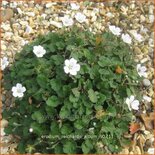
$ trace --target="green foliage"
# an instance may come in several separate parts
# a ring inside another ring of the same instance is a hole
[[[133,59],[133,55],[128,45],[123,42],[111,33],[105,32],[102,34],[93,34],[88,31],[73,27],[71,31],[62,30],[56,33],[50,33],[44,36],[39,36],[37,40],[25,46],[21,52],[16,55],[15,61],[8,71],[4,71],[4,75],[5,89],[10,90],[17,83],[23,83],[21,84],[27,88],[22,99],[15,98],[15,105],[9,109],[5,109],[2,116],[10,122],[6,130],[6,134],[13,134],[21,137],[22,141],[19,141],[18,150],[21,153],[34,153],[35,151],[47,154],[58,153],[72,154],[89,153],[108,153],[107,150],[111,151],[111,153],[118,153],[127,142],[123,135],[128,131],[128,127],[131,120],[132,113],[129,111],[128,107],[124,102],[125,98],[131,95],[139,94],[139,98],[140,96],[138,84],[132,82],[135,80],[139,80]],[[81,67],[80,70],[76,76],[72,76],[65,73],[63,69],[65,60],[72,58],[76,58]],[[37,58],[33,52],[33,46],[40,45],[44,47],[47,52],[42,58]],[[96,147],[98,142],[102,143],[107,149]],[[119,66],[124,71],[118,74],[115,69]],[[91,137],[95,135],[98,136],[91,139],[83,137],[88,134]],[[106,134],[110,134],[112,138],[101,137]],[[28,132],[31,127],[34,132]],[[101,41],[96,43],[96,38]],[[75,138],[75,136],[80,136],[80,138]],[[97,125],[93,125],[94,121]],[[69,138],[66,136],[72,136],[73,136]]]

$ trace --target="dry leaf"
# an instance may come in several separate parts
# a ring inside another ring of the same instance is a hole
[[[142,154],[140,148],[137,146],[135,146],[134,151],[133,149],[134,154]]]
[[[1,80],[3,75],[1,70],[0,72],[0,80]]]
[[[96,39],[96,45],[99,45],[102,41],[102,37],[101,36],[97,36]]]
[[[28,100],[29,104],[32,104],[32,100],[30,96]]]
[[[149,114],[142,114],[140,115],[142,119],[147,130],[152,130],[153,128],[154,117],[154,113],[153,112],[148,115]]]
[[[137,132],[140,128],[140,124],[138,123],[131,123],[129,129],[130,127],[130,134],[133,134]]]
[[[106,113],[104,110],[98,110],[96,113],[96,118],[99,119],[103,116],[107,114]]]
[[[141,134],[139,136],[138,134],[137,141],[138,145],[140,148],[142,155],[144,152],[143,148],[144,146],[146,141],[145,137]]]
[[[115,71],[116,73],[121,74],[123,73],[123,69],[119,66],[118,65]]]

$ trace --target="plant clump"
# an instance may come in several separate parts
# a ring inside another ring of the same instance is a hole
[[[15,61],[11,67],[4,70],[5,90],[11,90],[15,98],[15,102],[12,107],[8,108],[3,111],[3,118],[7,119],[9,123],[5,131],[8,134],[12,134],[19,137],[18,152],[23,153],[36,153],[34,152],[47,153],[77,154],[86,153],[116,153],[120,152],[122,148],[130,143],[130,139],[125,138],[124,134],[128,132],[132,116],[132,111],[133,103],[130,108],[130,102],[128,98],[128,104],[125,103],[127,97],[134,95],[136,99],[140,99],[139,87],[138,83],[132,81],[140,81],[135,65],[133,58],[133,54],[129,46],[118,37],[109,32],[105,32],[102,34],[94,34],[86,30],[74,27],[70,31],[64,30],[57,32],[52,32],[47,35],[39,36],[36,40],[29,44],[24,46],[23,50],[15,56]],[[138,108],[134,108],[133,111]]]

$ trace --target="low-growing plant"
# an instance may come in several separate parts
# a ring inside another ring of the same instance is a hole
[[[23,153],[33,153],[37,152],[44,153],[63,153],[67,154],[88,153],[116,153],[120,152],[122,148],[130,143],[130,139],[125,138],[124,134],[128,132],[132,114],[124,100],[129,96],[138,94],[137,98],[140,98],[139,88],[138,84],[132,81],[139,81],[139,77],[135,68],[135,63],[133,59],[133,54],[128,45],[124,43],[121,39],[108,32],[101,34],[93,34],[87,30],[83,30],[74,26],[70,31],[64,30],[57,32],[52,32],[47,35],[39,36],[37,40],[25,46],[21,52],[16,55],[15,60],[12,66],[4,71],[5,89],[13,91],[15,97],[15,102],[12,107],[3,111],[3,117],[9,121],[8,127],[5,130],[6,133],[16,135],[19,139],[18,152]],[[43,54],[39,56],[34,51],[34,47],[40,45],[45,50]],[[23,92],[17,91],[16,93],[21,93],[22,95],[15,94],[16,88],[15,87],[18,82],[24,87]],[[71,70],[74,63],[76,70]]]

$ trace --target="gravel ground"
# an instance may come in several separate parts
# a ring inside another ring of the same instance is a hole
[[[2,11],[1,38],[2,36],[1,45],[1,57],[8,57],[10,66],[13,63],[15,54],[21,51],[22,47],[27,43],[32,41],[40,34],[45,34],[51,31],[56,31],[63,27],[62,18],[66,14],[72,17],[74,17],[77,12],[82,12],[86,17],[86,21],[83,23],[79,23],[74,19],[75,24],[79,26],[89,26],[90,30],[95,33],[98,32],[109,31],[109,25],[114,25],[122,29],[122,32],[129,34],[132,38],[132,42],[130,46],[135,54],[135,61],[140,63],[147,67],[147,71],[148,77],[143,80],[142,89],[145,96],[140,108],[138,112],[134,114],[133,118],[133,122],[138,122],[139,126],[140,126],[137,132],[133,134],[128,134],[125,136],[132,139],[132,145],[124,148],[121,154],[138,154],[151,153],[153,146],[154,140],[152,120],[153,122],[153,107],[154,95],[153,86],[154,82],[153,79],[154,71],[153,67],[154,49],[154,34],[153,30],[154,18],[153,12],[154,8],[152,1],[146,2],[140,2],[134,1],[126,2],[120,1],[122,2],[104,2],[100,3],[88,2],[84,2],[76,3],[81,7],[77,9],[73,7],[70,3],[64,2],[44,2],[37,4],[32,1],[28,2],[12,2],[2,1]],[[4,154],[12,153],[16,153],[16,148],[17,144],[16,139],[12,135],[6,136],[3,130],[7,125],[7,121],[1,118],[1,126],[2,144],[1,153]],[[6,92],[2,87],[2,96],[3,108],[10,107],[13,101],[10,92]]]

